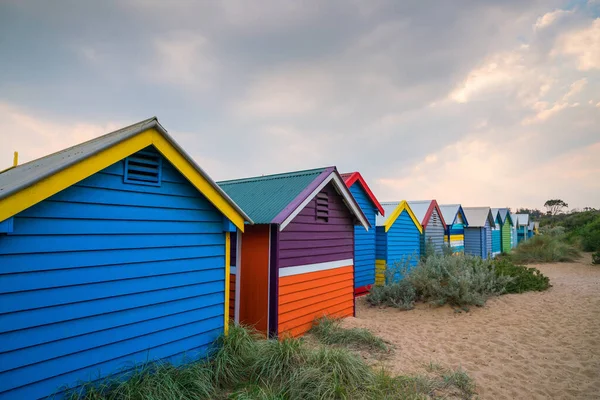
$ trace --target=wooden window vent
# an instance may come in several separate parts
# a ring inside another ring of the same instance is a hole
[[[140,151],[125,159],[124,172],[124,182],[127,183],[144,185],[159,186],[161,185],[162,160],[159,154],[145,151]]]
[[[319,222],[328,222],[329,216],[329,201],[327,193],[318,193],[316,197],[316,220]]]

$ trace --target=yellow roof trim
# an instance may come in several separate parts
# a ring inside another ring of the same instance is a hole
[[[384,226],[386,232],[389,230],[399,216],[401,215],[402,211],[406,210],[410,217],[413,221],[422,235],[423,229],[421,224],[416,217],[407,202],[404,199],[389,216]]]
[[[7,219],[96,173],[113,164],[153,144],[161,154],[172,163],[175,168],[180,172],[222,213],[238,228],[242,231],[244,230],[244,218],[181,154],[162,134],[152,127],[83,160],[1,200],[0,201],[0,221]]]

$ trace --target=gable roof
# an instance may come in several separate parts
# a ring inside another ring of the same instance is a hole
[[[469,227],[484,227],[487,219],[491,225],[495,225],[495,220],[492,214],[490,207],[465,207],[463,209],[469,221]]]
[[[499,208],[497,212],[499,214],[497,214],[501,224],[505,224],[508,219],[510,225],[513,225],[513,221],[510,213],[509,212],[508,208]]]
[[[468,220],[465,215],[462,206],[459,204],[450,204],[446,205],[438,205],[447,227],[453,224],[458,214],[462,216],[465,226],[468,226]]]
[[[152,145],[188,179],[213,205],[239,228],[243,230],[244,222],[253,222],[242,210],[176,142],[161,125],[156,117],[148,119],[63,150],[9,169],[0,174],[0,221],[7,219],[62,190],[147,147]]]
[[[360,207],[342,180],[335,167],[322,168],[232,180],[218,182],[222,189],[246,211],[256,224],[280,224],[280,231],[284,228],[325,185],[332,182],[350,210],[367,230],[370,226]]]
[[[434,209],[438,209],[437,210],[443,225],[446,226],[446,223],[436,200],[424,200],[420,201],[407,201],[407,202],[422,226],[425,229],[429,221],[429,219]]]
[[[389,230],[396,220],[405,209],[409,216],[417,227],[421,234],[423,232],[423,228],[419,221],[413,212],[411,208],[405,200],[399,202],[385,202],[381,204],[385,212],[386,218],[382,215],[376,215],[376,226],[384,226],[386,232]]]
[[[517,218],[517,226],[528,226],[529,224],[529,214],[515,214],[515,215]]]
[[[350,173],[346,173],[340,174],[346,185],[349,189],[354,183],[358,182],[361,186],[373,204],[374,204],[381,215],[384,215],[385,212],[382,206],[377,199],[371,190],[362,176],[359,172],[354,172]]]

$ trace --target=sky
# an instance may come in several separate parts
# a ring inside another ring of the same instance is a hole
[[[12,165],[13,151],[18,151],[21,164],[155,115],[174,138],[216,180],[220,180],[336,165],[341,172],[360,171],[380,201],[431,199],[470,206],[542,208],[546,199],[561,198],[572,208],[600,207],[600,1],[510,0],[497,1],[345,0],[315,1],[280,0],[160,1],[38,1],[4,0],[0,2],[0,169]]]

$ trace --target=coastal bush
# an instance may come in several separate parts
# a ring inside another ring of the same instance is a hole
[[[560,235],[540,234],[522,242],[510,253],[509,257],[514,263],[519,264],[554,262],[568,262],[573,261],[580,257],[580,252],[576,247],[568,243],[564,235]]]
[[[600,251],[600,215],[597,218],[583,227],[579,232],[582,247],[584,251],[592,252],[595,251]]]
[[[484,260],[479,257],[462,254],[457,254],[452,256],[434,255],[429,257],[410,272],[406,278],[414,287],[418,298],[437,305],[449,304],[454,306],[465,307],[470,305],[483,306],[488,297],[504,293],[506,286],[513,278],[496,274],[493,266],[489,260]]]
[[[343,348],[324,345],[310,346],[302,339],[287,337],[277,339],[265,339],[250,329],[231,324],[228,336],[221,336],[216,343],[218,347],[209,358],[176,366],[164,363],[149,364],[98,382],[84,384],[67,392],[66,398],[73,400],[137,400],[262,399],[266,400],[319,399],[404,399],[428,398],[439,393],[440,389],[462,393],[461,398],[471,398],[473,394],[468,376],[456,379],[451,371],[430,379],[417,376],[394,376],[382,369],[373,369],[353,352]],[[329,332],[342,329],[326,322],[321,328]],[[355,330],[349,337],[368,337],[363,333],[357,336]],[[330,338],[337,335],[324,334]],[[366,342],[373,344],[371,337]]]
[[[592,264],[600,264],[600,251],[598,251],[594,253],[592,255]]]
[[[413,285],[410,281],[404,279],[402,280],[393,282],[380,286],[374,286],[366,297],[366,301],[373,306],[387,306],[397,308],[404,310],[409,310],[414,308],[414,303],[416,299],[416,291]]]
[[[496,274],[503,276],[507,276],[512,278],[512,280],[506,284],[505,289],[506,293],[521,293],[529,291],[542,291],[547,289],[551,286],[550,283],[549,278],[542,274],[538,269],[519,265],[516,265],[506,258],[498,259],[493,262]]]

